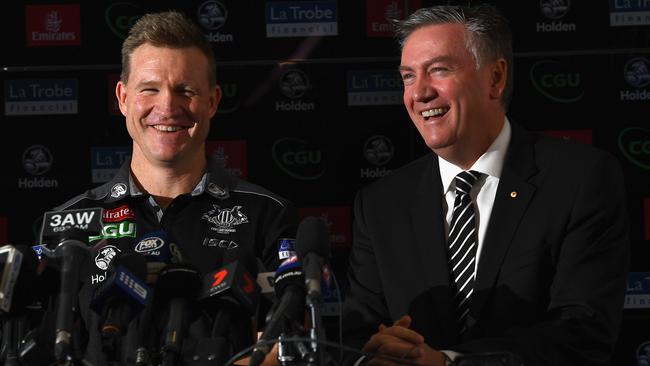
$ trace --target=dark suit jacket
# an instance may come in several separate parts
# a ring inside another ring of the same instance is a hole
[[[414,319],[411,328],[423,335],[427,343],[435,349],[465,353],[495,351],[509,351],[520,355],[527,365],[589,365],[608,364],[616,341],[622,313],[629,261],[628,216],[622,175],[618,163],[610,154],[592,147],[534,135],[512,124],[512,135],[481,253],[470,312],[470,330],[460,337],[455,319],[446,250],[442,210],[443,194],[436,154],[426,155],[360,191],[355,200],[354,242],[350,257],[349,278],[350,284],[344,307],[344,343],[360,348],[377,329],[379,323],[389,324],[407,313]]]

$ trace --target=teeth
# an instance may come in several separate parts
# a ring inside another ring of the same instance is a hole
[[[439,116],[447,112],[448,110],[448,108],[436,108],[428,110],[422,112],[421,115],[424,117],[432,117]]]
[[[157,131],[172,132],[178,131],[184,128],[181,127],[179,126],[159,125],[155,125],[153,126]]]

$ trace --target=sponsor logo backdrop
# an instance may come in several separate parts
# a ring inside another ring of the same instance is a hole
[[[113,94],[120,71],[120,46],[131,25],[146,12],[170,9],[182,11],[197,22],[213,46],[218,64],[218,78],[225,95],[213,121],[206,152],[219,159],[230,175],[247,179],[294,201],[304,215],[319,215],[330,225],[335,275],[344,286],[347,255],[352,241],[352,205],[355,191],[427,152],[402,105],[398,72],[399,49],[392,37],[390,19],[403,18],[419,7],[448,1],[418,0],[361,0],[273,1],[257,2],[226,0],[100,1],[86,2],[61,0],[55,3],[5,1],[0,3],[4,48],[0,75],[2,86],[0,153],[4,161],[0,210],[0,243],[35,244],[34,222],[42,213],[89,188],[108,181],[131,152],[130,140]],[[596,2],[575,0],[494,1],[510,18],[514,34],[514,93],[509,118],[529,129],[607,149],[621,161],[627,182],[632,239],[632,277],[617,365],[636,364],[639,346],[649,339],[636,336],[650,325],[650,311],[641,300],[648,288],[640,274],[650,272],[650,127],[650,71],[650,2],[613,0]],[[633,320],[645,322],[646,327],[631,326]]]

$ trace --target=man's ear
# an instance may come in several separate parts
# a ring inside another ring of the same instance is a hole
[[[508,66],[506,60],[502,58],[500,58],[493,63],[491,69],[490,92],[490,97],[494,99],[501,99],[505,89],[507,81],[508,75]]]
[[[210,116],[213,117],[217,110],[221,99],[223,94],[221,89],[219,85],[218,85],[211,91],[210,100]]]
[[[116,97],[118,101],[119,108],[121,112],[125,117],[127,113],[127,106],[126,102],[127,90],[126,84],[124,84],[121,80],[117,83],[115,91],[116,93]]]

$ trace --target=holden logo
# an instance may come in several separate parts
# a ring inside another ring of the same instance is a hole
[[[650,364],[650,341],[645,341],[639,345],[636,351],[637,365],[641,366]]]
[[[364,155],[368,162],[374,165],[380,166],[388,163],[392,159],[394,151],[393,145],[391,141],[386,137],[381,135],[375,135],[367,139],[364,145]]]
[[[118,38],[122,39],[126,38],[130,29],[134,24],[143,14],[143,10],[136,4],[125,2],[117,2],[107,7],[104,16],[106,22],[109,28]]]
[[[534,64],[530,70],[530,76],[533,86],[544,96],[553,101],[561,103],[575,103],[584,96],[584,92],[582,88],[581,75],[567,66],[559,62],[551,60],[543,60]]]
[[[639,167],[645,169],[650,170],[650,129],[631,127],[629,128],[623,129],[619,135],[618,142],[619,148],[621,151],[630,162]]]
[[[164,246],[164,240],[159,237],[149,237],[142,240],[135,246],[135,251],[139,253],[144,253],[152,251],[159,249]]]
[[[23,167],[27,173],[34,175],[41,175],[49,171],[51,167],[53,162],[53,158],[49,150],[45,146],[39,145],[32,145],[25,150],[22,157],[22,161]]]
[[[198,9],[198,13],[197,15],[199,23],[207,30],[216,30],[222,27],[225,23],[227,19],[228,15],[227,10],[224,5],[220,2],[216,1],[205,1]]]
[[[282,94],[288,98],[294,99],[302,97],[306,93],[310,86],[308,77],[303,71],[296,69],[287,70],[282,76],[279,83]]]
[[[540,0],[540,9],[542,13],[546,18],[551,19],[559,19],[563,17],[568,13],[570,6],[570,0]]]
[[[650,83],[650,62],[647,58],[637,57],[631,59],[627,61],[624,67],[624,76],[627,83],[631,86],[639,88],[646,86]]]
[[[290,176],[297,179],[304,180],[314,180],[319,178],[324,174],[325,170],[323,154],[321,149],[308,141],[292,138],[285,138],[275,141],[272,147],[272,153],[273,159],[277,166]]]

